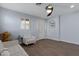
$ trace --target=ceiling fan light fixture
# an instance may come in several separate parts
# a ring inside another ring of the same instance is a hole
[[[49,5],[48,8],[52,8],[52,5]]]
[[[47,13],[49,13],[53,11],[49,9],[45,11],[47,11]]]

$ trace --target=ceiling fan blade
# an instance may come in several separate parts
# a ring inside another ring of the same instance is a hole
[[[47,16],[49,16],[53,13],[51,11]]]

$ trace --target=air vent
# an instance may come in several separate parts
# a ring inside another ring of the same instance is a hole
[[[41,5],[43,3],[36,3],[36,5]]]

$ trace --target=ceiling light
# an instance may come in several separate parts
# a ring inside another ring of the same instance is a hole
[[[74,8],[76,6],[72,5],[71,4],[70,8]]]

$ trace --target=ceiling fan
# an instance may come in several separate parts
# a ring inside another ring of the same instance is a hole
[[[48,14],[46,15],[49,16],[51,15],[53,11],[53,7],[52,4],[48,4],[45,8]],[[36,3],[36,5],[41,5],[43,3]]]
[[[52,14],[53,10],[53,7],[50,3],[47,7],[46,5],[46,10],[48,14],[47,16],[50,16]]]

